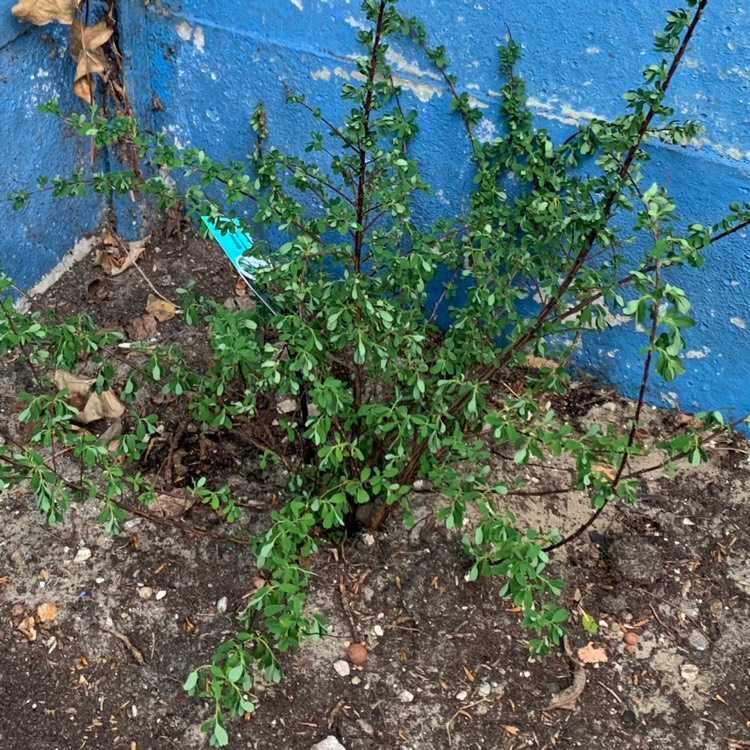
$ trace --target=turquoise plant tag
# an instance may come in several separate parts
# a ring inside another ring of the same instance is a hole
[[[223,217],[216,217],[202,216],[202,220],[211,234],[223,250],[255,296],[273,313],[278,314],[265,296],[259,290],[256,285],[254,275],[256,269],[269,266],[268,260],[248,254],[252,249],[254,244],[252,238],[247,234],[239,229],[239,223],[238,219],[232,219],[234,230],[220,228],[221,224],[226,225],[230,220]]]

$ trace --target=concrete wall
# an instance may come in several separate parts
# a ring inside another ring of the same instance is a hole
[[[100,214],[96,201],[89,199],[54,205],[49,195],[42,195],[21,212],[14,212],[5,198],[6,194],[21,188],[34,188],[38,176],[70,172],[81,164],[87,164],[90,156],[87,144],[67,134],[64,127],[57,119],[37,111],[37,105],[58,96],[62,106],[68,110],[78,106],[70,92],[74,68],[68,52],[68,28],[53,24],[42,27],[21,24],[10,14],[10,4],[5,4],[0,13],[0,191],[0,267],[23,287],[29,287],[54,268],[65,253],[98,225]]]
[[[335,115],[343,110],[337,90],[354,68],[352,56],[360,52],[355,34],[364,19],[357,0],[153,0],[147,5],[121,0],[122,38],[136,85],[129,86],[141,112],[183,144],[198,144],[217,157],[242,157],[250,148],[249,112],[258,99],[266,101],[273,140],[283,149],[298,149],[314,125],[284,103],[285,84]],[[422,17],[432,40],[445,45],[459,79],[491,117],[498,86],[496,46],[507,26],[526,53],[519,70],[527,80],[530,102],[539,120],[555,137],[564,138],[574,124],[593,115],[613,116],[622,111],[621,92],[640,83],[640,70],[649,59],[653,35],[676,0],[534,0],[401,0],[401,11]],[[651,172],[653,179],[669,181],[686,220],[709,223],[721,215],[728,201],[749,200],[750,140],[750,12],[741,0],[711,0],[680,74],[673,84],[671,99],[680,115],[701,119],[709,129],[698,145],[685,150],[655,146]],[[686,410],[719,406],[750,410],[746,373],[750,368],[750,245],[744,233],[710,249],[706,271],[686,271],[673,280],[688,290],[701,325],[689,332],[689,373],[667,388],[655,381],[650,396],[654,402],[677,402]],[[449,96],[420,53],[405,40],[394,45],[389,57],[411,104],[422,110],[420,139],[415,152],[421,157],[425,175],[439,192],[421,207],[426,216],[463,205],[472,180],[460,124],[448,111]],[[642,343],[621,326],[587,344],[579,359],[588,368],[633,394],[641,378],[635,352]],[[65,87],[65,78],[45,59],[54,87]],[[45,155],[59,152],[55,135],[37,152]],[[479,127],[488,138],[495,130],[489,116]],[[151,94],[156,95],[165,108],[151,113]],[[21,60],[27,83],[33,65]],[[45,270],[40,264],[26,278]]]

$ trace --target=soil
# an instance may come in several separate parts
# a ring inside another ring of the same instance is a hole
[[[498,580],[464,581],[470,563],[458,544],[460,535],[443,529],[433,518],[440,494],[420,485],[410,498],[418,523],[410,531],[395,514],[377,533],[364,533],[318,554],[308,607],[326,616],[331,634],[283,656],[285,676],[280,685],[259,684],[257,712],[228,724],[232,748],[307,750],[333,736],[348,750],[407,750],[625,747],[691,750],[750,749],[750,446],[738,438],[709,445],[710,461],[671,480],[658,471],[643,475],[641,500],[635,507],[609,506],[591,530],[554,557],[550,573],[567,581],[562,603],[574,612],[569,642],[573,655],[590,641],[608,660],[582,667],[587,681],[574,710],[548,708],[553,697],[572,683],[576,661],[556,650],[546,660],[530,659],[518,612],[498,594]],[[208,708],[182,691],[184,678],[235,631],[234,615],[243,608],[257,574],[249,551],[191,531],[226,532],[220,518],[198,505],[171,526],[131,516],[119,537],[109,537],[97,522],[95,502],[71,507],[63,524],[48,527],[34,509],[32,494],[22,489],[0,495],[3,534],[0,543],[0,748],[42,750],[201,748],[209,744],[198,728]],[[110,279],[87,257],[38,301],[62,315],[88,311],[100,326],[124,329],[143,313],[151,284],[171,300],[191,279],[216,298],[237,300],[233,271],[218,249],[176,222],[156,232],[138,266]],[[228,483],[245,507],[241,530],[259,529],[278,498],[282,477],[260,468],[256,449],[234,435],[209,436],[208,456],[197,457],[201,435],[168,398],[156,406],[165,429],[151,461],[163,463],[170,437],[178,434],[184,463],[199,463],[214,484]],[[610,388],[576,383],[552,406],[577,429],[627,419],[634,407]],[[575,530],[591,513],[584,496],[549,496],[508,502],[523,524]],[[18,392],[31,385],[17,362],[5,362],[0,384],[3,423],[17,432]],[[158,324],[157,339],[200,350],[207,331],[186,327],[179,317]],[[566,465],[551,459],[525,470],[530,487],[541,491],[565,484]],[[643,422],[651,442],[674,432],[677,414],[653,409]],[[342,677],[334,668],[355,640],[369,645],[367,663]],[[35,641],[17,628],[46,601],[58,607],[54,619],[36,623]],[[599,634],[587,635],[579,623],[582,610],[599,622]],[[495,466],[498,477],[518,473],[512,462],[498,455]],[[634,646],[625,644],[625,633],[636,634]],[[641,464],[659,463],[658,451]]]

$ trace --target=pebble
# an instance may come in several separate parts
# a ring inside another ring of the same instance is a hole
[[[153,598],[154,594],[154,590],[150,587],[146,586],[141,586],[138,591],[140,598],[146,600]]]
[[[277,404],[278,411],[283,414],[294,413],[297,409],[297,402],[292,399],[285,399]]]
[[[635,713],[631,710],[624,710],[621,715],[621,721],[627,725],[631,725],[635,723],[637,718]]]
[[[167,592],[165,590],[161,590],[156,593],[155,598],[156,600],[160,600],[164,598],[166,596]]]
[[[225,596],[220,598],[217,602],[216,607],[218,613],[223,614],[227,611],[228,603],[228,598]]]
[[[468,695],[467,691],[463,690],[460,691],[460,692],[456,694],[455,698],[459,701],[465,701]]]
[[[381,625],[377,624],[373,627],[373,632],[376,636],[381,637],[384,635],[384,630]]]
[[[696,680],[699,673],[698,667],[694,665],[690,664],[684,664],[681,668],[681,675],[684,680],[688,681],[692,681]]]
[[[360,684],[361,682],[362,681],[360,677],[355,675],[352,679],[351,682],[355,686]]]
[[[374,535],[368,532],[367,532],[362,535],[362,539],[367,547],[371,547],[375,545],[376,541]]]
[[[97,584],[101,584],[105,582],[106,579],[102,577],[98,577],[94,580]]]
[[[343,746],[335,736],[330,735],[320,742],[317,743],[311,747],[311,750],[346,750],[345,746]]]
[[[399,694],[399,700],[403,703],[411,703],[414,699],[414,694],[407,690],[402,690]]]
[[[87,547],[81,547],[77,552],[74,558],[73,562],[79,564],[83,563],[90,559],[92,555],[92,551]]]
[[[337,660],[333,665],[335,671],[342,677],[346,677],[350,675],[351,669],[349,663],[345,660]]]
[[[491,692],[491,688],[490,684],[486,682],[482,682],[479,687],[478,691],[481,696],[488,696]]]
[[[699,630],[693,630],[690,634],[688,639],[691,645],[696,649],[700,651],[703,651],[707,649],[709,644],[707,640]]]

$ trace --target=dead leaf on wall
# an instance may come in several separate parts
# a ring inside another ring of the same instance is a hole
[[[16,5],[12,7],[11,12],[22,22],[29,22],[39,26],[55,21],[67,25],[72,24],[74,17],[79,5],[79,0],[21,0]]]
[[[94,101],[94,87],[92,74],[102,75],[109,68],[109,63],[103,47],[113,34],[113,30],[107,26],[106,19],[102,18],[92,26],[84,26],[82,18],[74,19],[71,26],[70,47],[70,52],[77,65],[73,88],[76,95],[90,103]]]

